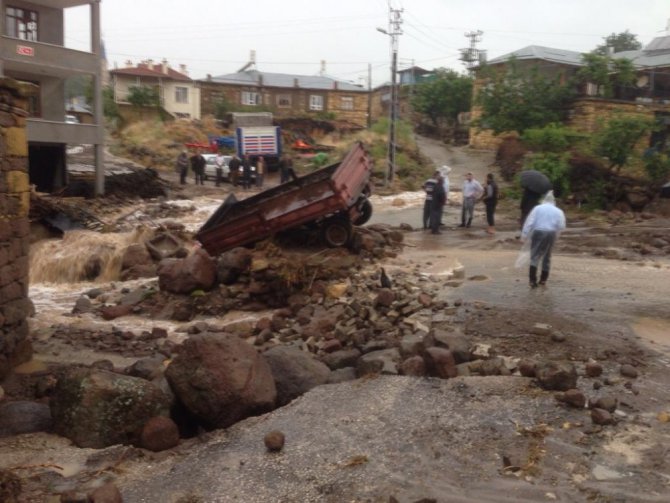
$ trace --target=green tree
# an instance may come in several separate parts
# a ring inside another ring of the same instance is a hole
[[[624,32],[618,33],[612,33],[608,36],[603,38],[604,39],[604,43],[597,46],[593,51],[593,53],[601,55],[608,55],[608,47],[613,47],[613,53],[632,50],[638,50],[642,48],[642,44],[638,40],[636,35],[631,33],[627,30]]]
[[[609,56],[590,53],[582,54],[582,61],[584,65],[577,73],[577,78],[579,82],[585,83],[589,82],[598,86],[599,94],[607,98],[613,97],[615,86],[629,86],[634,82],[636,77],[633,62],[625,58],[613,58]]]
[[[113,88],[110,85],[102,89],[103,112],[104,116],[109,119],[114,119],[120,117],[118,107],[115,101]]]
[[[513,58],[504,72],[495,73],[489,77],[490,81],[478,94],[477,101],[482,108],[482,115],[479,121],[480,126],[490,128],[496,134],[506,131],[516,131],[522,134],[526,129],[542,127],[552,123],[560,122],[566,118],[568,107],[575,95],[572,87],[561,84],[558,77],[552,79],[541,75],[536,68],[522,72]]]
[[[565,127],[560,124],[550,124],[542,128],[531,128],[526,130],[521,137],[522,141],[531,151],[560,153],[564,152],[571,148],[574,144],[586,137],[585,135],[567,127]]]
[[[653,152],[643,156],[643,164],[648,177],[654,186],[660,186],[667,182],[670,178],[670,157],[667,153],[661,152]]]
[[[233,107],[234,108],[225,96],[221,96],[213,103],[214,111],[214,115],[216,119],[223,120],[227,118],[228,114],[234,111]]]
[[[636,145],[642,138],[642,137],[653,129],[655,124],[652,120],[642,117],[622,115],[611,119],[593,135],[593,153],[608,160],[610,171],[614,169],[617,174],[625,166],[633,153]]]
[[[419,84],[415,88],[411,104],[416,111],[427,116],[435,126],[439,125],[440,121],[444,120],[449,124],[455,123],[459,113],[471,110],[471,102],[473,79],[468,76],[462,75],[453,70],[441,68],[436,70],[433,77]]]
[[[157,87],[141,85],[139,86],[130,86],[127,99],[130,104],[137,107],[157,107],[161,104]]]

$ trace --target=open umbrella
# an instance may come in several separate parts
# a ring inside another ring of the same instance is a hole
[[[661,191],[660,197],[663,198],[670,198],[670,182],[669,182],[662,186]]]
[[[545,174],[535,170],[527,170],[520,173],[520,183],[522,187],[527,189],[532,192],[539,194],[543,194],[553,189],[553,184]]]

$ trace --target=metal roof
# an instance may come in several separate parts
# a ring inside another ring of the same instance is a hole
[[[359,92],[366,92],[367,90],[361,86],[356,85],[325,76],[311,76],[287,74],[262,72],[255,70],[246,71],[212,77],[205,80],[217,83],[256,86],[258,87],[262,78],[262,85],[268,87],[313,89],[318,90],[334,90],[337,84],[337,90]]]
[[[486,62],[490,65],[502,63],[507,61],[513,57],[519,60],[528,60],[537,59],[559,63],[576,66],[582,66],[582,53],[579,52],[541,46],[531,45],[507,54],[495,58]]]
[[[490,65],[503,63],[514,57],[518,60],[541,60],[575,66],[583,66],[582,57],[582,53],[578,52],[532,45],[490,60],[486,63]],[[642,50],[624,51],[612,54],[612,58],[625,58],[631,60],[636,67],[666,67],[670,66],[670,37],[659,37]],[[665,47],[665,43],[669,49],[660,49],[660,47]],[[653,51],[648,48],[651,46],[656,48]],[[666,40],[664,41],[654,42],[660,39]],[[659,54],[659,50],[664,51]]]
[[[668,36],[663,36],[654,38],[644,49],[644,51],[656,51],[661,50],[670,51],[670,35],[666,35]]]

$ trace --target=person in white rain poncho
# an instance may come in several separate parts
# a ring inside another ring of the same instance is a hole
[[[526,219],[522,230],[521,239],[526,243],[530,242],[530,261],[529,274],[530,288],[538,287],[537,276],[537,269],[541,262],[541,272],[539,284],[545,285],[549,276],[552,249],[559,234],[566,226],[566,220],[564,212],[556,207],[553,191],[549,191],[540,205],[534,207]]]

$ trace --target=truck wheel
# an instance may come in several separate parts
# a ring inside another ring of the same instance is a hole
[[[354,225],[360,226],[363,225],[369,221],[371,217],[373,212],[373,208],[371,202],[366,199],[362,204],[360,209],[360,213],[359,217],[354,221]]]
[[[326,244],[331,247],[340,247],[348,244],[352,236],[352,226],[350,220],[343,218],[337,218],[327,221],[323,225],[323,237]]]

